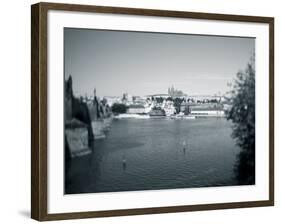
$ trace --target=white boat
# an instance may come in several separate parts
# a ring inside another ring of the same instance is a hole
[[[187,116],[183,116],[183,119],[195,119],[197,117],[190,115],[185,115]]]
[[[129,118],[140,119],[146,119],[150,118],[149,115],[145,114],[120,114],[113,117],[116,119],[125,119]]]
[[[170,116],[170,118],[175,119],[194,119],[197,117],[190,115],[185,115],[177,114],[179,115],[174,115]]]

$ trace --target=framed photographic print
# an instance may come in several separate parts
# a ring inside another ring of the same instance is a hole
[[[177,212],[262,206],[272,206],[274,202],[274,18],[266,17],[231,15],[145,9],[47,3],[32,4],[32,67],[32,200],[31,217],[39,221],[50,220]]]

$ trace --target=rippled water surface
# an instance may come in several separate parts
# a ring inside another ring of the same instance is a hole
[[[231,137],[231,123],[223,118],[199,118],[192,120],[150,119],[133,119],[113,120],[111,128],[105,139],[95,141],[94,152],[90,155],[72,160],[71,164],[67,171],[65,189],[67,193],[98,192],[102,192],[167,189],[196,187],[219,186],[236,185],[233,169],[239,149]]]

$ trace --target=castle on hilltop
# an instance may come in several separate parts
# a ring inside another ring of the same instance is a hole
[[[184,93],[182,93],[184,92],[175,88],[174,88],[173,84],[172,86],[168,88],[168,95],[172,97],[181,97],[187,95]]]

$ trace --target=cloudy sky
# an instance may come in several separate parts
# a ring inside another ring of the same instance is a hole
[[[64,28],[64,42],[65,80],[71,75],[73,79],[73,88],[75,93],[81,95],[87,94],[91,95],[96,87],[98,96],[120,96],[126,92],[133,95],[147,95],[152,94],[167,93],[168,87],[173,86],[189,95],[211,95],[225,92],[228,90],[227,83],[232,81],[235,77],[238,70],[244,69],[255,49],[255,38],[226,37],[172,34],[116,31],[82,29]]]

